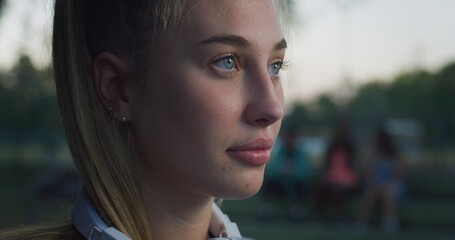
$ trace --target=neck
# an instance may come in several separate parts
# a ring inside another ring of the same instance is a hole
[[[206,240],[207,238],[212,209],[213,197],[183,188],[182,185],[174,184],[167,179],[163,179],[157,176],[147,177],[147,180],[143,181],[144,185],[141,188],[142,199],[146,209],[152,235],[157,239],[187,239]]]

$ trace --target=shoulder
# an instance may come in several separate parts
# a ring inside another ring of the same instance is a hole
[[[25,226],[17,227],[0,231],[0,239],[5,240],[33,240],[37,239],[44,240],[85,240],[73,226],[70,220],[66,220],[59,223],[34,226]]]

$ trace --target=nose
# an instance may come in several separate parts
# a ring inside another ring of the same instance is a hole
[[[245,109],[245,117],[247,122],[252,125],[262,127],[266,127],[282,119],[284,115],[283,102],[283,92],[281,84],[278,80],[271,79],[268,73],[264,71],[250,76],[247,80],[248,84],[247,83],[248,88],[247,95],[248,102]]]

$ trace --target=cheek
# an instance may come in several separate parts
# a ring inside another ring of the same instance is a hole
[[[204,89],[203,87],[199,93],[193,92],[188,92],[188,95],[182,99],[181,106],[185,106],[186,110],[185,112],[180,112],[182,119],[186,118],[188,124],[198,129],[214,128],[215,131],[217,127],[230,125],[230,119],[235,111],[233,107],[229,106],[230,103],[226,101],[218,94],[212,89]]]
[[[147,147],[152,148],[159,152],[161,156],[165,155],[177,157],[182,153],[198,152],[201,156],[209,149],[219,149],[225,146],[228,140],[235,135],[234,131],[238,128],[241,111],[241,104],[238,92],[235,88],[223,85],[219,82],[208,78],[199,72],[187,71],[168,72],[166,78],[158,79],[162,82],[154,83],[148,96],[137,99],[136,103],[137,127],[135,131],[141,144],[141,148]]]
[[[238,89],[225,83],[223,83],[218,80],[211,79],[199,71],[187,71],[187,73],[173,76],[169,81],[176,83],[172,88],[173,90],[172,103],[167,107],[172,115],[172,119],[176,125],[182,126],[182,131],[198,131],[201,135],[205,132],[211,132],[214,134],[219,134],[229,129],[234,129],[237,124],[240,117],[242,103],[239,100],[240,98]]]

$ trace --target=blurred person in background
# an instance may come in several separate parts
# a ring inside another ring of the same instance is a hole
[[[366,180],[366,185],[358,216],[358,230],[362,232],[367,230],[370,218],[376,203],[380,203],[382,207],[383,217],[383,226],[384,230],[391,233],[397,231],[399,227],[398,216],[398,205],[400,197],[403,192],[403,184],[402,180],[403,168],[403,162],[393,138],[382,126],[376,131],[374,150],[367,167],[365,176]]]
[[[302,203],[307,199],[308,191],[308,182],[311,172],[310,159],[304,148],[299,143],[297,133],[291,129],[284,129],[280,137],[281,141],[281,145],[275,148],[270,161],[266,168],[263,190],[265,196],[266,202],[261,204],[258,209],[259,216],[265,219],[270,218],[273,212],[273,205],[268,202],[273,199],[289,202],[293,205],[290,211],[291,217],[296,220],[300,220],[304,217],[305,211]]]
[[[0,239],[105,239],[114,240],[189,239],[196,240],[219,239],[243,239],[237,227],[214,203],[214,198],[241,199],[253,196],[261,188],[265,166],[279,131],[283,115],[284,97],[280,79],[280,70],[283,65],[286,47],[278,15],[282,1],[262,0],[243,1],[153,0],[56,0],[53,30],[53,60],[57,93],[62,119],[71,152],[83,183],[83,188],[74,205],[71,219],[57,224],[14,229],[0,233]]]
[[[345,222],[347,217],[347,205],[348,197],[356,187],[358,180],[358,175],[354,169],[355,157],[355,148],[350,137],[349,127],[347,121],[339,121],[336,126],[334,136],[328,147],[326,153],[322,171],[318,182],[315,188],[315,202],[314,202],[317,220],[323,220],[328,206],[333,205],[335,208],[336,217],[338,221]]]

